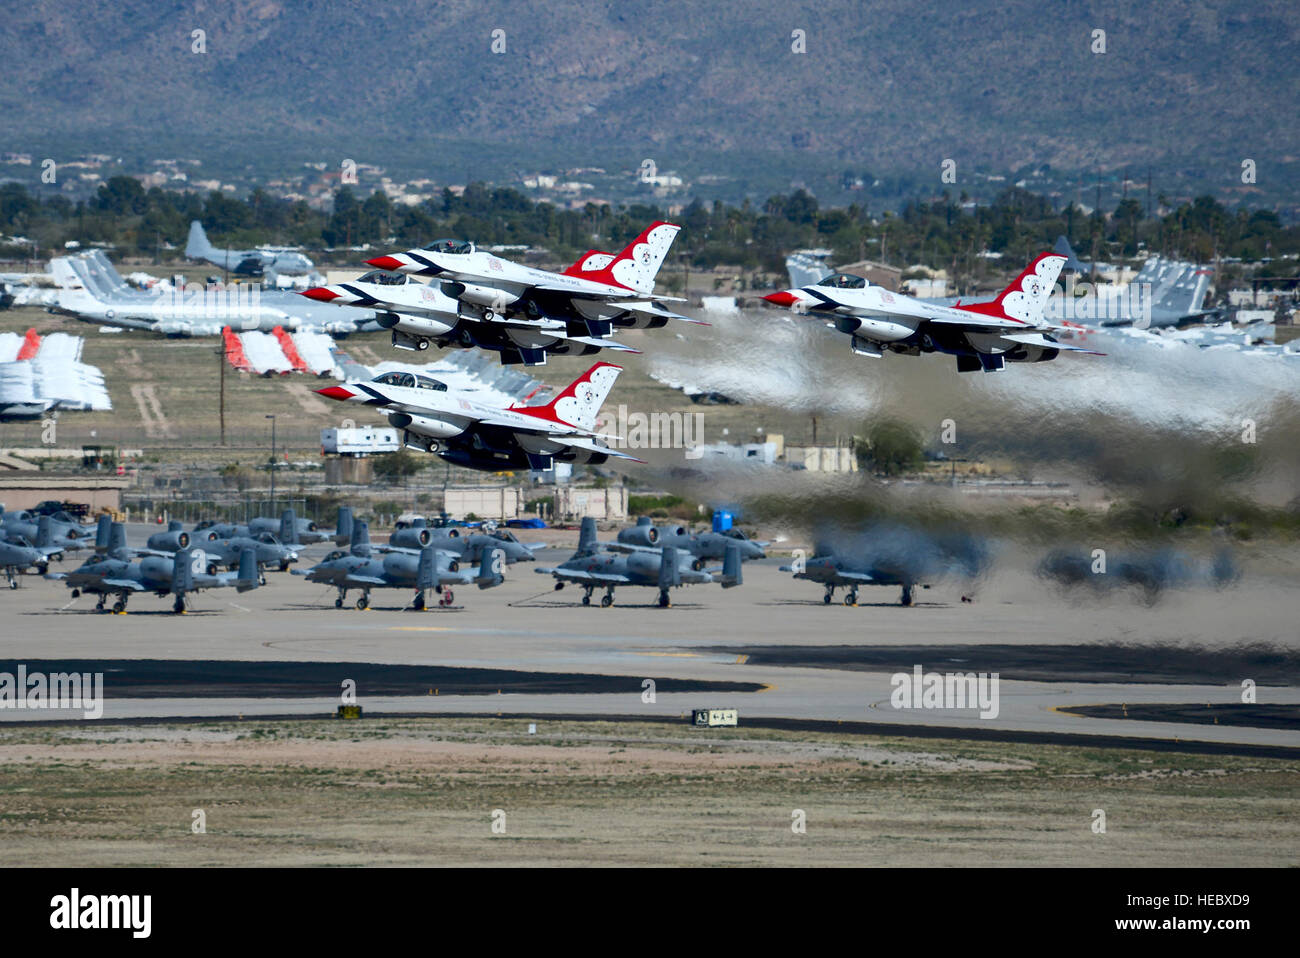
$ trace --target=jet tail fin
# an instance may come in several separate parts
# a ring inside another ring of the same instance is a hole
[[[109,539],[107,549],[107,553],[111,556],[124,555],[127,551],[127,543],[125,527],[122,523],[113,522],[110,528]]]
[[[194,590],[194,576],[197,571],[195,567],[202,569],[206,557],[204,553],[198,550],[184,549],[176,552],[173,558],[173,572],[170,591],[175,595],[180,596]]]
[[[591,250],[565,273],[599,282],[621,286],[645,293],[653,293],[657,274],[681,226],[657,220],[648,227],[624,249],[603,266],[592,269],[606,254]]]
[[[1063,256],[1067,259],[1061,269],[1073,271],[1080,274],[1087,272],[1084,266],[1078,259],[1066,236],[1060,235],[1057,239],[1052,251],[1054,254]]]
[[[1039,254],[993,301],[959,305],[955,309],[1036,326],[1042,321],[1047,302],[1055,288],[1056,281],[1066,261],[1066,256],[1053,252]]]
[[[203,259],[212,253],[213,249],[200,222],[196,220],[191,222],[185,253],[188,258],[195,259]]]
[[[38,547],[44,547],[52,545],[51,518],[47,515],[43,515],[38,519],[36,540],[34,545]]]
[[[743,565],[738,545],[728,545],[725,550],[722,570],[721,585],[725,589],[743,585]]]
[[[578,555],[589,555],[595,553],[598,547],[597,540],[597,532],[595,519],[591,517],[584,517],[580,524],[580,534],[577,552]]]
[[[623,368],[609,362],[597,362],[544,406],[512,406],[510,410],[590,431],[594,428],[598,413]]]
[[[487,589],[501,584],[504,580],[505,552],[498,548],[489,548],[482,551],[479,569],[475,581],[479,589]]]
[[[358,520],[353,522],[350,543],[350,551],[353,556],[368,557],[371,553],[371,547],[368,529],[368,522]]]
[[[658,575],[658,588],[662,591],[680,585],[680,576],[677,557],[678,551],[676,547],[668,546],[661,549],[661,560]]]
[[[341,545],[348,544],[351,540],[353,528],[353,520],[351,507],[344,505],[339,505],[334,540],[336,544]]]
[[[280,523],[280,531],[279,538],[282,544],[289,545],[298,545],[296,514],[292,508],[286,508],[282,513]]]
[[[95,547],[94,551],[98,554],[106,553],[109,549],[111,536],[111,530],[113,523],[111,516],[105,513],[100,515],[97,521]]]
[[[246,548],[241,551],[238,569],[238,577],[236,581],[237,590],[242,593],[257,588],[260,583],[255,550],[251,548]]]
[[[416,588],[422,592],[435,587],[436,583],[437,549],[434,545],[428,545],[421,548],[418,561],[416,579]]]

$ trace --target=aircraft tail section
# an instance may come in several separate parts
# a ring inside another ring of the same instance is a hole
[[[95,544],[94,551],[98,554],[103,554],[107,552],[110,544],[111,528],[113,524],[111,516],[107,514],[101,514],[97,521]]]
[[[203,571],[206,558],[206,554],[200,550],[192,549],[184,549],[176,552],[173,558],[173,571],[171,583],[171,593],[180,597],[194,589],[194,577],[196,573]]]
[[[53,544],[53,538],[51,528],[51,518],[47,515],[43,515],[38,519],[36,540],[34,544],[37,548],[42,548]]]
[[[653,223],[607,264],[597,269],[582,268],[595,265],[604,254],[594,250],[589,252],[575,266],[580,269],[577,273],[566,270],[567,275],[575,275],[598,282],[621,286],[647,294],[653,293],[657,274],[681,226],[657,220]]]
[[[296,515],[292,508],[286,508],[282,513],[280,522],[279,537],[281,543],[287,545],[299,545],[298,539]]]
[[[246,548],[241,551],[238,569],[238,576],[236,582],[237,590],[242,593],[257,588],[260,584],[260,578],[257,566],[256,553],[253,548]]]
[[[994,301],[959,305],[955,309],[977,313],[1028,325],[1037,325],[1042,322],[1047,302],[1051,295],[1067,257],[1055,252],[1039,254]]]
[[[426,545],[420,549],[416,577],[416,589],[422,592],[434,588],[437,583],[437,548],[432,545]]]
[[[113,556],[125,555],[127,552],[127,542],[124,524],[116,522],[112,522],[110,529],[107,551],[108,555]]]
[[[589,250],[570,266],[563,271],[563,275],[573,276],[581,278],[591,278],[592,274],[606,269],[616,258],[616,254],[594,250]]]
[[[591,517],[584,517],[580,524],[580,534],[577,555],[590,555],[596,552],[598,548],[597,541],[597,532],[595,519]]]
[[[679,551],[673,546],[666,546],[661,551],[661,558],[657,586],[662,591],[680,585],[680,575],[677,556]]]
[[[743,585],[743,566],[739,546],[729,544],[725,550],[722,571],[721,584],[724,589],[731,588]]]
[[[624,367],[607,362],[598,362],[568,386],[546,405],[533,407],[512,406],[511,410],[579,428],[588,431],[594,429],[598,412]]]
[[[1176,312],[1181,315],[1191,315],[1201,312],[1213,270],[1207,267],[1189,264],[1184,269],[1181,275],[1163,291],[1161,295],[1152,305],[1157,308],[1166,309]]]
[[[479,589],[491,588],[504,582],[505,552],[498,548],[487,548],[482,551],[478,572],[475,581]]]
[[[353,522],[352,532],[350,540],[350,551],[353,556],[368,557],[371,553],[371,547],[367,522],[358,520]]]
[[[334,540],[336,544],[342,545],[351,542],[353,526],[352,509],[348,506],[341,504],[338,508],[338,513]]]
[[[196,220],[191,222],[185,253],[186,257],[193,259],[204,259],[209,257],[214,251],[200,222]]]

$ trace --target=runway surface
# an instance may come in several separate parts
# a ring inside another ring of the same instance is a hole
[[[493,590],[457,589],[454,607],[406,612],[411,595],[401,590],[374,590],[368,611],[333,608],[334,590],[273,572],[268,587],[241,595],[229,589],[197,594],[187,615],[170,614],[170,598],[135,596],[126,615],[96,613],[92,596],[73,600],[63,584],[28,576],[19,590],[0,592],[0,670],[41,661],[83,660],[104,665],[106,704],[102,721],[133,718],[327,714],[339,704],[338,683],[351,678],[366,713],[566,715],[678,718],[699,707],[736,707],[745,720],[865,723],[900,734],[1093,736],[1176,742],[1238,743],[1300,750],[1300,733],[1274,718],[1203,724],[1168,711],[1194,702],[1226,708],[1241,704],[1247,682],[1261,706],[1300,707],[1295,558],[1254,564],[1240,583],[1226,590],[1172,590],[1153,606],[1127,593],[1075,600],[1059,594],[1028,573],[1006,570],[982,585],[971,604],[960,602],[961,587],[938,584],[909,609],[898,606],[895,588],[863,589],[861,606],[822,605],[820,588],[778,571],[776,560],[746,565],[744,587],[693,586],[673,592],[673,608],[658,609],[653,589],[620,589],[613,607],[580,606],[580,590],[557,591],[527,563],[509,567],[507,584]],[[976,709],[894,708],[890,676],[919,667],[928,672],[999,672],[998,715],[982,719]],[[74,712],[1,709],[0,721],[72,719]],[[306,562],[323,555],[327,546],[307,547]],[[149,668],[120,660],[152,660]],[[548,565],[567,553],[543,556]],[[1063,711],[1081,706],[1123,707]]]

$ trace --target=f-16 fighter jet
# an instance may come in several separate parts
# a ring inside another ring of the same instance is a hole
[[[305,576],[308,581],[328,584],[338,589],[335,608],[343,608],[348,590],[360,590],[355,608],[362,610],[369,608],[371,588],[415,589],[411,609],[422,610],[426,607],[426,592],[431,589],[440,595],[439,606],[450,606],[454,600],[453,585],[477,585],[481,589],[491,588],[504,582],[505,556],[503,550],[492,548],[482,550],[477,574],[460,570],[460,555],[440,549],[433,545],[426,545],[418,550],[394,549],[381,557],[372,552],[366,521],[355,521],[353,527],[353,539],[348,553],[340,550],[331,553],[320,563],[308,570],[294,570],[294,574]]]
[[[938,352],[956,355],[958,372],[1003,370],[1006,362],[1040,362],[1054,360],[1061,351],[1094,352],[1058,342],[1050,333],[1055,327],[1045,321],[1043,312],[1067,257],[1051,252],[1040,254],[994,301],[943,306],[928,303],[875,286],[862,277],[839,273],[810,286],[774,292],[763,297],[766,301],[812,315],[824,315],[833,321],[827,324],[848,335],[854,353],[880,359],[886,350],[905,355]]]
[[[629,350],[607,338],[616,329],[663,327],[672,319],[706,325],[675,313],[654,297],[655,278],[680,226],[655,221],[618,255],[592,250],[560,274],[506,261],[463,240],[439,240],[427,246],[366,261],[386,274],[369,274],[359,282],[309,289],[302,294],[316,300],[391,311],[382,323],[394,331],[394,346],[421,349],[430,341],[438,345],[478,346],[500,352],[504,363],[542,364],[549,354],[587,355],[605,348]],[[432,277],[429,285],[400,281],[392,273]]]
[[[258,587],[259,579],[254,550],[246,548],[240,558],[237,572],[207,574],[208,560],[202,549],[182,549],[169,558],[150,554],[134,560],[127,553],[113,553],[93,556],[75,571],[48,574],[45,578],[65,580],[75,599],[83,592],[98,595],[97,611],[102,611],[109,595],[118,596],[111,611],[125,613],[129,596],[141,592],[152,592],[159,596],[174,595],[173,612],[185,613],[187,594],[198,590],[234,586],[242,593]]]
[[[620,586],[654,587],[659,590],[658,605],[664,609],[671,605],[669,590],[680,585],[719,582],[724,589],[743,585],[742,563],[738,543],[727,548],[721,569],[707,570],[695,568],[691,554],[670,545],[660,548],[597,542],[594,518],[587,517],[582,520],[579,545],[574,555],[559,566],[535,568],[535,572],[552,575],[557,581],[554,589],[560,590],[568,583],[575,583],[583,589],[582,605],[589,605],[595,588],[605,588],[601,607],[613,605],[615,589]]]
[[[595,429],[597,414],[623,367],[599,361],[545,405],[496,407],[451,390],[440,380],[409,372],[388,372],[368,382],[353,381],[317,390],[322,395],[341,401],[359,402],[387,409],[389,424],[404,431],[405,446],[433,453],[452,463],[489,472],[515,468],[540,470],[550,468],[554,461],[599,464],[611,457],[642,461],[607,446]]]

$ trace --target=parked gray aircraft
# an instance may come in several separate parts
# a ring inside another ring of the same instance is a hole
[[[484,549],[493,548],[502,551],[506,562],[510,564],[535,560],[534,549],[522,544],[509,530],[498,530],[488,533],[474,532],[453,527],[447,528],[437,528],[427,525],[423,519],[418,519],[409,526],[395,530],[390,536],[388,546],[375,547],[380,551],[391,551],[404,550],[416,552],[431,545],[438,549],[456,554],[464,562],[476,562],[480,560]]]
[[[393,550],[380,557],[375,555],[369,542],[368,523],[359,520],[354,523],[350,549],[331,552],[324,560],[308,570],[293,570],[293,574],[306,577],[308,581],[327,584],[338,590],[334,608],[342,608],[349,590],[362,591],[355,604],[358,610],[369,608],[371,590],[375,588],[415,589],[411,607],[414,611],[426,609],[426,593],[431,589],[440,595],[439,606],[449,606],[455,601],[452,586],[477,584],[480,590],[497,586],[504,581],[505,554],[500,548],[489,548],[482,551],[477,574],[460,570],[460,556],[428,544],[417,550]]]
[[[555,590],[561,590],[569,581],[583,588],[582,605],[589,605],[594,589],[604,587],[601,607],[613,605],[615,590],[618,586],[641,586],[659,589],[658,605],[664,609],[671,605],[669,590],[683,585],[719,582],[724,589],[743,585],[742,561],[738,542],[727,547],[721,570],[693,569],[693,556],[670,545],[660,548],[598,542],[594,518],[583,518],[578,549],[572,557],[557,567],[538,567],[535,572],[551,575],[557,580]]]
[[[255,554],[259,575],[272,565],[282,572],[287,571],[290,565],[298,560],[298,554],[293,548],[285,545],[274,535],[266,532],[246,535],[224,536],[216,529],[209,529],[192,536],[194,543],[208,554],[208,572],[213,575],[221,565],[233,570],[237,566],[244,551],[252,550]]]
[[[142,592],[152,592],[160,597],[170,594],[174,597],[173,612],[185,613],[188,593],[212,588],[236,587],[241,593],[259,587],[259,580],[254,551],[247,548],[240,557],[237,572],[213,574],[207,573],[208,558],[202,549],[183,549],[171,556],[147,555],[134,559],[122,554],[93,555],[75,571],[46,574],[46,578],[65,581],[77,599],[83,592],[98,595],[96,610],[101,612],[109,595],[117,597],[112,609],[113,613],[125,613],[130,595]]]
[[[726,550],[733,545],[737,546],[742,561],[766,558],[765,543],[749,540],[740,529],[732,529],[725,532],[706,532],[693,534],[684,526],[655,526],[649,517],[640,517],[636,525],[620,531],[617,536],[618,544],[626,546],[661,548],[665,546],[672,546],[693,556],[692,568],[698,571],[704,568],[706,560],[720,560],[725,558]]]
[[[314,263],[305,254],[289,248],[269,246],[245,250],[216,248],[211,244],[200,222],[196,220],[191,223],[185,254],[190,259],[203,260],[226,271],[243,276],[261,277],[265,274],[305,275],[314,271]]]
[[[38,516],[26,510],[14,513],[0,513],[0,538],[7,542],[32,545],[38,544],[38,540],[45,541],[50,545],[59,547],[54,551],[63,551],[89,547],[95,533],[75,521],[71,522],[51,516]]]
[[[292,508],[285,509],[278,520],[267,517],[254,518],[243,524],[205,520],[195,524],[194,533],[210,536],[214,534],[221,538],[252,537],[265,533],[274,534],[281,544],[290,547],[308,545],[331,541],[343,546],[349,542],[352,531],[352,512],[349,506],[339,506],[338,518],[335,530],[322,530],[311,520],[298,518]]]
[[[1049,304],[1048,315],[1052,318],[1093,326],[1133,326],[1139,328],[1176,327],[1222,319],[1221,310],[1204,307],[1204,301],[1213,272],[1211,267],[1150,255],[1129,284],[1110,295],[1104,286],[1090,297],[1093,302],[1083,305],[1088,298],[1058,298]],[[1066,269],[1074,269],[1085,275],[1096,264],[1083,264],[1077,258],[1066,237],[1062,236],[1057,239],[1056,251],[1067,257]]]
[[[238,284],[225,288],[204,286],[153,292],[131,288],[99,249],[77,255],[52,258],[50,268],[58,287],[48,310],[100,325],[149,331],[177,337],[217,335],[228,325],[234,332],[311,329],[342,337],[354,332],[379,330],[376,311],[352,306],[319,305],[289,291],[267,290],[256,284]]]
[[[781,566],[781,571],[792,572],[795,579],[804,579],[820,583],[825,587],[823,602],[830,605],[836,588],[847,588],[843,602],[847,606],[857,606],[859,588],[863,586],[901,586],[900,605],[911,606],[915,587],[929,588],[932,580],[949,575],[973,579],[983,571],[987,563],[987,551],[983,544],[962,535],[935,535],[906,527],[874,526],[857,536],[838,535],[816,545],[813,557],[795,560],[792,564]]]
[[[48,568],[49,557],[32,546],[7,542],[0,542],[0,565],[11,589],[18,588],[17,575],[32,570],[38,574],[45,575]]]

